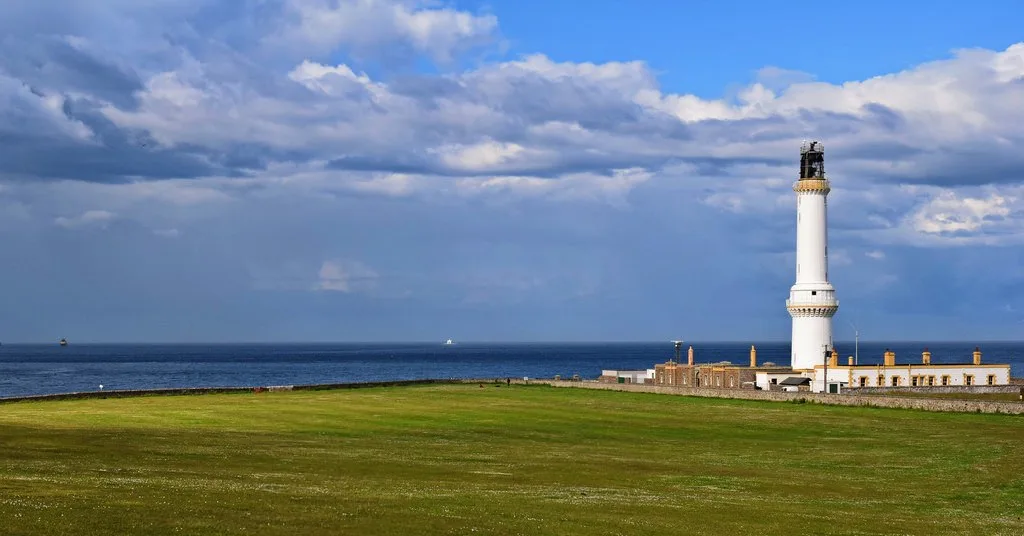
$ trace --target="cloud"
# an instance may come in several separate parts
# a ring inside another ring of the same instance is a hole
[[[848,266],[853,264],[853,260],[845,249],[835,249],[829,254],[828,258],[829,264],[834,267]]]
[[[795,84],[802,83],[809,83],[814,81],[815,77],[812,73],[808,73],[780,68],[775,66],[767,66],[757,70],[755,79],[757,83],[774,93],[780,92]]]
[[[92,227],[104,229],[116,218],[116,214],[103,210],[89,210],[77,216],[71,217],[57,217],[54,221],[55,224],[66,229],[74,229]]]
[[[175,228],[169,229],[155,229],[153,232],[155,235],[168,238],[178,238],[181,234],[179,230]]]
[[[374,270],[359,261],[329,260],[323,262],[318,273],[318,280],[314,288],[321,291],[333,291],[347,293],[372,289],[379,276]]]
[[[418,0],[292,0],[284,3],[280,27],[262,39],[266,48],[287,48],[320,56],[343,48],[358,57],[385,58],[405,60],[413,54],[422,54],[440,62],[451,62],[457,54],[493,42],[496,38],[498,22],[494,15],[477,15],[450,8],[432,8],[433,2]]]
[[[945,192],[921,207],[910,217],[914,229],[922,233],[937,234],[954,234],[962,232],[975,232],[986,226],[998,225],[1012,213],[1009,204],[1017,200],[994,194],[984,198],[958,198],[954,192]]]
[[[806,74],[768,65],[755,73],[753,83],[715,99],[667,90],[644,60],[602,62],[557,61],[553,50],[504,55],[497,18],[441,2],[403,0],[111,1],[89,6],[69,0],[41,0],[0,6],[0,165],[5,239],[33,253],[39,266],[50,266],[42,239],[74,242],[61,251],[87,259],[90,251],[144,251],[135,262],[140,271],[181,262],[205,274],[205,292],[230,288],[236,303],[271,302],[283,292],[306,305],[395,296],[454,307],[551,307],[552,314],[574,306],[578,324],[613,328],[621,322],[578,304],[591,300],[618,311],[629,305],[653,312],[664,300],[711,301],[743,288],[746,313],[777,306],[758,292],[791,284],[796,200],[792,188],[801,140],[824,139],[833,192],[829,199],[831,276],[863,293],[915,279],[908,252],[957,246],[1010,267],[1020,260],[982,247],[1023,243],[1024,42],[998,50],[960,50],[936,61],[862,80],[828,83]],[[123,268],[109,267],[111,289],[131,278],[127,260]],[[117,220],[116,232],[68,235],[63,229],[102,228]],[[671,323],[675,311],[667,304],[658,321]],[[860,254],[884,262],[855,262]],[[844,305],[857,300],[844,290]]]

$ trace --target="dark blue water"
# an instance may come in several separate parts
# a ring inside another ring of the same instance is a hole
[[[0,345],[0,397],[99,390],[120,389],[286,385],[433,378],[567,377],[577,373],[584,378],[596,378],[602,369],[646,369],[673,356],[670,343],[593,344],[383,344],[124,345]],[[696,362],[729,361],[741,365],[749,362],[749,343],[694,343]],[[886,346],[896,351],[898,363],[920,362],[921,343],[860,343],[859,361],[862,365],[880,363]],[[984,363],[1011,363],[1013,376],[1024,376],[1024,343],[986,343],[981,345]],[[963,343],[930,344],[933,363],[969,363],[974,344]],[[788,365],[790,349],[788,343],[757,344],[759,361]],[[853,342],[837,344],[843,364],[854,351]]]

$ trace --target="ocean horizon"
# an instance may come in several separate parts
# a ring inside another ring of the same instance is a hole
[[[585,379],[595,379],[603,369],[647,369],[674,356],[671,342],[457,342],[446,346],[442,342],[292,343],[73,343],[63,348],[57,344],[3,344],[0,348],[0,397],[91,391],[108,390],[204,387],[234,387],[453,378],[540,378],[580,376]],[[983,354],[983,363],[1008,363],[1014,377],[1024,377],[1024,341],[925,342],[921,341],[860,341],[856,351],[859,364],[881,364],[885,349],[895,350],[898,363],[920,363],[923,348],[931,350],[933,363],[970,363],[974,347],[979,346]],[[686,341],[683,352],[693,344],[696,363],[728,361],[737,364],[748,364],[750,344],[756,345],[759,363],[789,364],[789,342],[756,342]],[[842,363],[855,354],[854,341],[835,342]]]

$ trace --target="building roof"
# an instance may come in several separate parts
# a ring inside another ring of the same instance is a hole
[[[792,376],[794,377],[789,377],[779,382],[779,385],[784,385],[788,386],[791,385],[796,386],[810,384],[811,381],[810,378],[804,377],[800,377]]]

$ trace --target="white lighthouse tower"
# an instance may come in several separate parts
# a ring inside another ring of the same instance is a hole
[[[838,310],[838,302],[835,297],[835,290],[828,280],[827,243],[827,197],[831,187],[824,171],[824,149],[819,141],[804,142],[800,149],[800,175],[793,188],[797,195],[797,211],[796,282],[791,288],[787,308],[792,318],[792,344],[791,365],[794,370],[809,370],[824,364],[826,352],[832,351],[832,318]]]

